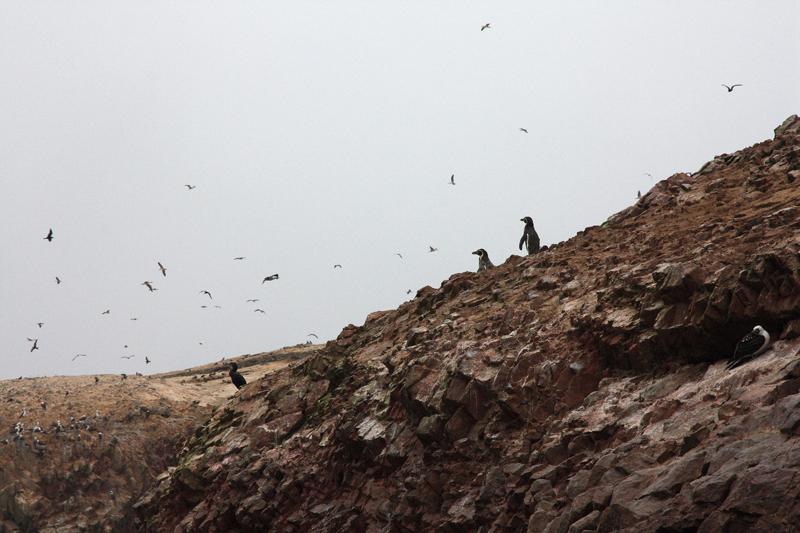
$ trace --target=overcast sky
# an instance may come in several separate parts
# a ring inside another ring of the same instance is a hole
[[[305,341],[309,332],[330,340],[348,323],[361,324],[368,312],[395,307],[424,285],[437,286],[452,273],[476,269],[475,248],[484,247],[497,264],[516,252],[524,215],[532,216],[544,244],[560,241],[626,207],[656,182],[678,171],[694,171],[713,156],[765,140],[786,116],[800,111],[800,4],[795,1],[507,1],[503,2],[427,1],[146,1],[0,2],[0,376],[164,371]],[[39,350],[32,353],[26,337],[39,338]],[[721,83],[744,83],[729,95]],[[281,280],[261,285],[263,277],[275,272]],[[158,260],[169,268],[166,279],[157,271]],[[151,294],[141,283],[147,279],[159,289]],[[42,239],[52,226],[53,243]]]

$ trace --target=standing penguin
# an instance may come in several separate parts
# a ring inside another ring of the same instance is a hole
[[[525,217],[521,219],[519,219],[525,223],[524,233],[519,242],[519,249],[522,250],[524,244],[526,246],[528,255],[531,255],[539,251],[540,247],[540,240],[538,235],[535,230],[533,222],[530,217]]]
[[[229,374],[232,382],[236,387],[237,389],[241,389],[246,383],[245,378],[238,371],[238,366],[236,362],[231,362]]]
[[[494,267],[493,264],[489,258],[488,254],[485,250],[481,248],[471,253],[474,255],[478,255],[479,259],[478,267],[477,272],[481,272]]]

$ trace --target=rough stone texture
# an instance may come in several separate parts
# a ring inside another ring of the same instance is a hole
[[[160,531],[558,531],[795,531],[800,510],[800,403],[798,320],[800,316],[800,223],[795,212],[800,192],[786,177],[799,168],[800,138],[794,119],[781,126],[776,138],[732,154],[719,155],[696,174],[677,174],[657,184],[633,206],[532,257],[513,257],[488,272],[455,274],[438,289],[427,287],[395,311],[371,315],[363,327],[349,326],[318,354],[293,368],[266,377],[259,386],[231,401],[194,434],[178,464],[137,506],[141,525]],[[737,340],[758,323],[779,339],[761,358],[728,372],[723,367]],[[281,427],[274,439],[256,439],[261,427]],[[317,389],[325,382],[325,394],[304,398],[298,391]]]

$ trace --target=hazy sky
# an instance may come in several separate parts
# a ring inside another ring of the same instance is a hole
[[[522,229],[521,216],[532,215],[544,244],[557,242],[633,203],[636,192],[677,171],[693,171],[713,156],[765,140],[785,117],[800,111],[800,3],[793,1],[485,1],[293,1],[0,2],[0,378],[44,374],[163,371],[305,341],[308,332],[332,339],[346,323],[362,323],[368,312],[397,306],[422,285],[437,286],[452,273],[476,269],[475,248],[484,247],[497,264],[515,252]],[[40,349],[30,354],[27,337],[38,337]],[[262,277],[277,272],[282,278],[262,286]],[[728,95],[721,83],[744,83]],[[42,240],[50,226],[56,234],[53,243]],[[168,266],[166,279],[157,271],[157,260]],[[154,281],[155,294],[139,284]],[[198,291],[211,290],[213,302]]]

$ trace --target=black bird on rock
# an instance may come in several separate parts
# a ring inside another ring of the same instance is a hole
[[[743,337],[741,341],[737,344],[732,357],[726,366],[728,370],[735,368],[754,359],[768,348],[770,341],[769,333],[762,327],[757,325],[753,330]]]
[[[519,248],[521,251],[525,244],[528,255],[531,255],[539,251],[540,247],[540,240],[538,235],[535,230],[531,217],[526,217],[519,219],[525,223],[524,233],[519,243]]]
[[[238,367],[237,363],[233,362],[230,365],[229,375],[230,375],[232,383],[235,385],[237,389],[241,389],[247,383],[244,377],[238,371]]]

